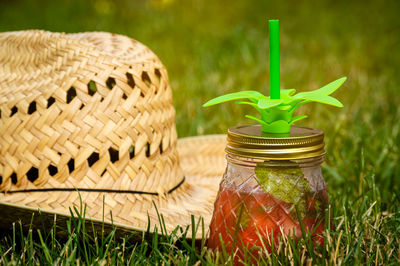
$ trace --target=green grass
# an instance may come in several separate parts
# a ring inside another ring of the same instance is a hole
[[[272,255],[269,262],[277,265],[304,262],[323,264],[376,264],[395,265],[400,263],[400,157],[400,21],[398,17],[400,6],[398,1],[269,1],[210,0],[162,1],[54,1],[4,1],[0,2],[0,31],[34,28],[69,32],[92,31],[110,31],[130,36],[144,43],[157,53],[168,69],[177,113],[176,119],[179,136],[184,136],[226,132],[228,127],[251,122],[242,116],[253,111],[233,104],[226,104],[205,109],[200,106],[212,97],[240,90],[258,90],[268,94],[267,35],[267,18],[280,18],[281,58],[281,84],[283,88],[295,88],[299,91],[315,89],[345,74],[349,79],[335,95],[346,107],[340,109],[314,104],[300,110],[299,115],[306,113],[311,116],[301,124],[325,129],[327,154],[323,172],[328,185],[335,229],[327,234],[327,243],[319,252],[309,247],[306,241],[280,248],[278,253]],[[150,238],[144,235],[142,241],[122,239],[113,234],[95,235],[84,230],[82,219],[71,219],[68,228],[54,227],[20,233],[18,223],[14,231],[3,233],[0,243],[0,263],[28,263],[115,264],[186,264],[231,261],[223,254],[212,254],[189,240],[171,235]],[[54,231],[64,231],[67,237],[62,239],[54,237]]]

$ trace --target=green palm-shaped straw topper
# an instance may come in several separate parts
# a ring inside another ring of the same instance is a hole
[[[332,82],[317,90],[297,93],[295,89],[280,89],[279,42],[279,20],[269,20],[270,65],[270,96],[266,96],[257,91],[243,91],[220,96],[209,101],[202,106],[206,107],[225,102],[236,100],[238,104],[244,104],[252,106],[258,110],[261,116],[260,118],[249,115],[245,116],[259,122],[264,133],[289,133],[292,124],[307,117],[306,115],[300,116],[293,116],[296,109],[305,103],[316,102],[322,103],[338,107],[343,107],[342,103],[333,97],[329,95],[338,89],[345,81],[347,77],[343,77]]]

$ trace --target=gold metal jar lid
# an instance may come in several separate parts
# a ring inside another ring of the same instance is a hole
[[[229,128],[228,132],[226,152],[230,154],[244,157],[266,159],[271,160],[279,160],[302,159],[317,157],[325,154],[324,145],[324,132],[319,129],[304,127],[292,127],[289,134],[268,134],[262,133],[260,125],[242,125]]]

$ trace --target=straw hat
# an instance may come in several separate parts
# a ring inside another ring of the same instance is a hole
[[[97,222],[102,220],[104,207],[104,221],[131,230],[146,230],[150,219],[152,229],[159,222],[155,206],[164,219],[167,230],[171,232],[177,225],[186,226],[191,224],[191,215],[204,218],[206,229],[211,218],[214,202],[225,166],[224,150],[225,136],[218,135],[177,139],[171,91],[168,80],[167,71],[155,54],[139,42],[124,36],[107,33],[64,34],[36,30],[0,33],[0,213],[0,227],[9,227],[12,222],[31,216],[31,212],[40,210],[42,214],[66,217],[70,215],[69,207],[80,207],[80,197],[86,205],[86,217]]]

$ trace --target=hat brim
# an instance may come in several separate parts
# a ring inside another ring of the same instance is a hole
[[[29,192],[10,194],[0,194],[0,213],[2,217],[0,224],[0,228],[10,228],[13,222],[20,220],[25,224],[31,221],[32,213],[40,212],[42,217],[50,221],[57,215],[58,224],[71,216],[70,208],[74,206],[80,211],[83,203],[85,207],[85,218],[97,226],[104,224],[109,227],[113,225],[123,230],[134,231],[153,231],[155,226],[159,226],[159,215],[162,215],[166,230],[170,232],[178,226],[186,227],[192,225],[192,214],[197,222],[201,216],[204,221],[204,227],[207,231],[211,219],[214,203],[222,176],[226,166],[224,149],[226,145],[226,135],[209,135],[205,136],[183,138],[178,140],[178,149],[180,164],[185,175],[185,179],[181,186],[169,194],[160,196],[102,192],[72,191]],[[197,233],[196,238],[201,238],[202,233],[200,229]]]

